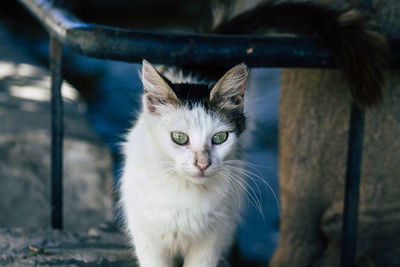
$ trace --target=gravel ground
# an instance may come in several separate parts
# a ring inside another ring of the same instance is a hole
[[[121,234],[107,224],[96,228],[92,228],[86,233],[75,233],[48,229],[28,228],[0,228],[0,266],[84,266],[136,266],[134,260],[124,239]]]

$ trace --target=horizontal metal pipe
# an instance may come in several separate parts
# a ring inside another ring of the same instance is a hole
[[[335,66],[333,59],[327,50],[317,46],[315,40],[307,38],[246,36],[190,34],[171,34],[144,32],[84,23],[69,13],[59,8],[53,8],[49,0],[19,0],[42,24],[52,35],[56,37],[67,47],[81,54],[92,57],[133,62],[139,62],[144,58],[151,62],[170,65],[211,66],[221,66],[228,67],[238,63],[244,62],[251,67],[280,67],[303,68],[329,68]],[[392,40],[393,56],[392,66],[400,67],[400,40]]]
[[[65,46],[81,54],[92,57],[135,62],[139,62],[144,58],[154,63],[182,65],[203,66],[211,65],[216,66],[230,66],[237,63],[244,62],[252,67],[316,67],[320,68],[333,67],[334,63],[328,51],[317,48],[316,44],[312,39],[300,38],[281,38],[246,36],[228,36],[193,34],[168,34],[144,32],[84,23],[69,13],[59,8],[53,8],[48,0],[19,0],[42,24],[52,35],[57,37]]]

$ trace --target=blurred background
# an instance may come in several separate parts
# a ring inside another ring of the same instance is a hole
[[[49,223],[49,137],[50,125],[48,80],[49,38],[45,30],[15,0],[3,0],[0,12],[0,212],[0,227],[27,226],[48,227]],[[122,62],[95,59],[82,56],[64,48],[63,75],[66,81],[63,87],[65,111],[65,135],[64,170],[65,174],[64,185],[65,229],[76,231],[86,231],[95,223],[114,220],[113,206],[116,198],[115,185],[118,180],[122,157],[119,151],[119,143],[139,110],[142,88],[138,74],[141,65]],[[248,170],[254,172],[254,181],[249,180],[251,196],[248,200],[238,232],[238,244],[240,259],[248,266],[265,266],[277,243],[279,212],[278,202],[277,163],[277,115],[279,96],[279,69],[252,69],[246,97],[246,112],[251,120],[249,138],[246,153],[246,160],[255,166]],[[122,0],[65,0],[63,6],[85,22],[148,31],[179,32],[195,32],[210,18],[209,1],[159,0],[134,1]],[[253,199],[258,199],[262,205],[262,211],[258,210]],[[256,176],[262,177],[261,182]]]

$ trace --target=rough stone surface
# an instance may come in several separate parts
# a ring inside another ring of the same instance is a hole
[[[50,94],[49,88],[50,80],[47,70],[35,62],[28,51],[23,47],[19,47],[0,24],[0,92],[0,227],[32,226],[45,228],[50,226],[50,123],[51,119],[49,98]],[[69,85],[64,83],[63,92],[65,115],[64,170],[64,224],[66,230],[77,231],[85,231],[92,226],[113,219],[113,189],[111,169],[112,162],[108,149],[98,138],[88,124],[85,113],[85,105],[80,101],[77,92]]]
[[[58,230],[31,228],[0,228],[0,266],[115,266],[122,267],[127,266],[136,267],[135,261],[130,250],[121,234],[107,224],[103,226],[89,229],[88,233],[79,233],[59,231]]]

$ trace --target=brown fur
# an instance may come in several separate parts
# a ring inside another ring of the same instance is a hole
[[[381,89],[384,83],[388,63],[389,51],[385,38],[378,33],[375,26],[367,17],[352,10],[339,11],[326,6],[308,2],[292,3],[275,3],[275,1],[268,1],[262,3],[254,8],[243,13],[231,20],[222,23],[214,28],[213,33],[228,34],[262,34],[274,28],[278,30],[290,33],[316,37],[321,45],[330,49],[338,65],[342,68],[349,83],[353,98],[361,106],[370,106],[381,102],[382,98]]]
[[[280,141],[279,174],[281,201],[281,233],[278,247],[271,262],[271,267],[290,266],[302,267],[309,266],[339,266],[343,200],[350,103],[351,98],[346,84],[338,71],[328,70],[283,70],[282,75],[281,100],[279,114],[279,137]],[[383,91],[382,105],[366,110],[365,133],[363,147],[357,249],[357,266],[400,266],[400,138],[400,71],[391,71]],[[374,15],[386,36],[400,38],[400,0],[378,0],[374,2]]]

